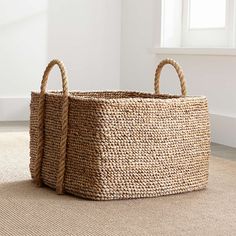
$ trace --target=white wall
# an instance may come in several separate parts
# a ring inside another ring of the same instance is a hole
[[[121,20],[121,0],[72,0],[68,1],[64,0],[49,0],[49,33],[48,42],[49,58],[59,58],[63,60],[67,67],[69,76],[69,82],[70,90],[102,90],[119,89],[120,75],[120,42]],[[56,87],[52,79],[51,84],[51,88]]]
[[[154,73],[156,66],[161,59],[168,57],[172,57],[180,63],[185,72],[187,83],[188,95],[205,95],[208,97],[211,116],[212,128],[212,140],[223,144],[236,147],[236,94],[235,90],[236,86],[236,57],[224,56],[173,55],[157,55],[151,52],[152,48],[160,43],[160,23],[161,15],[160,0],[122,0],[122,24],[121,57],[121,88],[124,90],[135,90],[153,92],[153,87]],[[177,76],[171,68],[167,67],[163,72],[161,80],[161,92],[166,93],[179,94],[180,90]]]
[[[23,0],[25,1],[12,0],[6,1],[0,0],[0,111],[0,121],[9,120],[29,120],[29,99],[31,90],[39,90],[42,75],[43,71],[49,60],[56,58],[63,60],[68,70],[70,90],[98,90],[119,89],[120,71],[120,60],[121,0],[102,0],[98,1],[92,0],[47,0],[37,1]],[[49,80],[49,84],[48,89],[61,89],[61,83],[58,71],[53,72]]]
[[[47,1],[45,0],[32,2],[31,0],[17,1],[19,0],[7,0],[9,1],[0,0],[0,111],[0,120],[23,119],[28,119],[28,99],[24,98],[29,96],[31,90],[38,88],[38,85],[41,74],[47,58]]]

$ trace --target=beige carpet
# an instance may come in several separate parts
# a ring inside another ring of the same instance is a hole
[[[25,235],[99,235],[120,235],[118,236],[140,235],[236,235],[236,162],[213,157],[210,163],[210,181],[207,190],[178,195],[148,199],[128,200],[101,202],[89,201],[69,196],[57,196],[52,190],[45,188],[37,188],[31,183],[28,168],[29,157],[28,142],[28,134],[25,132],[0,132],[0,235]]]

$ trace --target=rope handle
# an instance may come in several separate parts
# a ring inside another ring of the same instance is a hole
[[[178,75],[180,82],[182,95],[185,96],[187,95],[186,86],[186,82],[184,77],[184,73],[182,69],[178,63],[175,60],[167,58],[167,59],[162,60],[159,64],[156,70],[155,77],[154,85],[155,93],[156,94],[160,94],[160,75],[162,70],[164,66],[164,65],[168,64],[172,65],[175,69]]]
[[[56,192],[59,194],[63,194],[63,186],[65,170],[66,149],[67,143],[68,121],[68,81],[64,64],[60,60],[54,59],[49,63],[44,72],[43,77],[41,84],[41,89],[39,98],[38,117],[38,145],[37,154],[34,165],[34,180],[37,186],[42,186],[41,172],[43,155],[44,149],[44,127],[45,105],[45,100],[46,88],[50,72],[56,64],[59,68],[61,73],[62,81],[63,92],[62,101],[62,116],[61,118],[62,122],[60,146],[60,154],[58,164],[57,174],[56,187]]]

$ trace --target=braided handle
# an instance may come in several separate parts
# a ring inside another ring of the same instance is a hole
[[[159,64],[156,70],[155,77],[154,86],[155,90],[155,94],[160,94],[160,76],[162,69],[164,66],[164,65],[168,64],[172,65],[175,69],[178,75],[180,81],[181,87],[181,91],[183,96],[185,96],[187,95],[186,86],[186,82],[184,77],[184,73],[182,69],[177,62],[172,59],[167,59],[169,58],[162,60]]]
[[[43,78],[41,84],[41,90],[39,98],[38,119],[38,143],[37,156],[35,160],[34,173],[34,179],[37,185],[40,186],[42,185],[41,172],[43,155],[44,147],[44,125],[45,103],[45,96],[47,83],[49,74],[54,66],[57,65],[59,68],[61,73],[63,90],[62,113],[62,127],[61,131],[60,152],[57,174],[56,191],[59,195],[63,193],[63,185],[65,169],[66,149],[67,142],[68,118],[68,84],[66,72],[64,65],[61,61],[57,60],[52,60],[48,65],[44,71]]]

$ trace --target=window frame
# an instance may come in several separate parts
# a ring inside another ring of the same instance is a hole
[[[164,29],[169,28],[168,25],[165,25],[165,20],[166,16],[163,16],[163,9],[165,9],[165,4],[167,0],[160,0],[154,4],[156,11],[158,12],[157,17],[154,23],[154,47],[148,49],[148,52],[162,55],[164,54],[169,55],[167,54],[186,55],[208,55],[231,56],[236,56],[236,46],[235,41],[236,37],[236,29],[231,32],[233,35],[230,37],[233,38],[233,42],[231,43],[230,47],[221,47],[223,48],[217,47],[186,47],[182,44],[181,40],[173,43],[173,39],[169,43],[166,37],[166,33]],[[178,1],[180,5],[180,9],[181,11],[182,7],[183,0],[174,0],[176,1],[168,0],[175,4]],[[236,0],[231,0],[234,2],[234,6],[232,8],[234,14],[236,11]],[[233,24],[236,25],[235,22],[235,13],[234,15],[234,20]],[[178,5],[176,9],[179,9]]]

